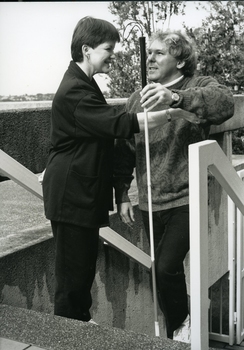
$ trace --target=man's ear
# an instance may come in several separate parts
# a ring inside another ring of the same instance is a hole
[[[185,61],[182,61],[178,62],[176,67],[179,69],[182,69],[184,67],[185,63]]]

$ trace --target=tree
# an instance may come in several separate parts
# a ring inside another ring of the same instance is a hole
[[[111,13],[117,16],[117,22],[122,40],[122,50],[116,53],[116,58],[113,63],[113,68],[110,74],[110,81],[108,85],[111,97],[128,97],[137,89],[141,87],[141,74],[140,59],[139,36],[149,37],[151,33],[157,29],[162,29],[167,21],[169,24],[170,19],[173,14],[184,13],[185,1],[112,1],[109,6],[109,9]]]
[[[244,5],[243,1],[208,1],[211,5],[211,11],[209,16],[202,22],[202,27],[194,30],[186,27],[188,34],[194,38],[198,49],[198,74],[203,75],[209,75],[214,77],[221,83],[227,86],[232,90],[234,94],[243,94],[244,86]],[[232,132],[233,137],[232,140],[233,154],[244,154],[244,127]]]
[[[241,1],[208,1],[211,5],[211,11],[209,15],[202,23],[201,28],[194,29],[186,27],[187,33],[194,38],[197,46],[199,60],[198,63],[198,74],[203,75],[210,75],[215,77],[219,82],[228,86],[232,89],[234,93],[243,93],[244,85],[244,42],[243,38],[244,32],[244,3]]]

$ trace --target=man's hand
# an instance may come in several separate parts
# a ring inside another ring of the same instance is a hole
[[[122,222],[129,226],[131,229],[133,224],[135,220],[134,217],[134,211],[131,202],[127,202],[119,204],[118,203],[117,208],[118,214]]]
[[[154,84],[149,84],[144,87],[140,94],[141,95],[141,99],[140,101],[142,105],[142,107],[147,109],[148,112],[158,105],[165,105],[169,106],[172,102],[172,93],[170,90],[163,86],[159,83],[152,83]]]

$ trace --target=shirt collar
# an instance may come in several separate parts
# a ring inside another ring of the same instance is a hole
[[[184,75],[181,75],[181,76],[174,80],[168,83],[162,85],[165,87],[169,87],[174,85],[180,81],[184,78]]]

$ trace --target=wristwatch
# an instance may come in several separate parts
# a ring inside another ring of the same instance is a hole
[[[172,92],[171,99],[172,97],[172,101],[171,105],[174,103],[179,101],[180,97],[178,93],[174,92]]]

